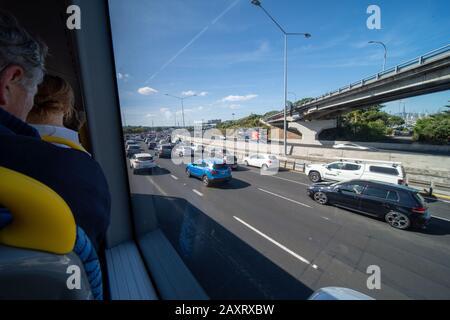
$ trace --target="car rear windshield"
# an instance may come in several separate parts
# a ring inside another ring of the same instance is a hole
[[[225,164],[214,164],[213,168],[217,170],[226,169],[227,167],[227,165]]]
[[[370,172],[385,174],[397,176],[400,174],[396,168],[387,167],[375,166],[370,166]]]
[[[140,149],[140,147],[139,146],[135,146],[131,145],[130,144],[129,149]]]
[[[146,156],[148,157],[138,157],[137,160],[142,161],[149,161],[153,160],[153,158],[151,157]]]
[[[162,149],[166,150],[170,150],[173,148],[170,146],[162,146]]]
[[[276,156],[270,155],[267,157],[271,160],[277,160]]]
[[[425,206],[425,200],[422,196],[421,194],[417,193],[413,193],[413,197],[418,201],[420,205]]]

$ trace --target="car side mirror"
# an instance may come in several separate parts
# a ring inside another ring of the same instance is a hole
[[[342,190],[338,187],[336,187],[335,190],[336,192],[341,193],[342,193]]]

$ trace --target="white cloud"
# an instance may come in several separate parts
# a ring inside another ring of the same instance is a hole
[[[238,104],[233,104],[229,106],[230,109],[235,110],[240,108],[240,105]]]
[[[143,87],[138,89],[138,93],[142,95],[151,95],[157,93],[158,91],[150,87]]]
[[[149,113],[145,115],[147,116],[145,117],[155,117],[155,115],[151,113]]]
[[[196,92],[191,90],[187,90],[189,91],[183,91],[182,94],[184,96],[190,96],[188,97],[196,95]]]
[[[122,80],[126,82],[130,77],[130,75],[126,73],[125,74],[121,73],[117,73],[117,78],[120,80]]]
[[[164,108],[160,108],[160,112],[163,114],[166,119],[171,119],[173,117],[173,113],[171,112],[169,108],[162,107]]]
[[[198,96],[204,97],[205,96],[209,93],[205,91],[204,91],[197,93],[198,92],[191,90],[187,90],[189,91],[184,91],[183,90],[182,95],[187,97]]]
[[[250,95],[240,96],[234,95],[230,95],[222,99],[222,102],[234,102],[247,101],[255,98],[259,96],[255,94],[248,94]]]

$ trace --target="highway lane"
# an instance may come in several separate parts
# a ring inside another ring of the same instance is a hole
[[[131,176],[132,193],[156,194],[184,199],[207,216],[202,222],[211,220],[227,230],[291,276],[291,278],[283,277],[279,271],[274,272],[272,267],[258,268],[259,257],[241,255],[235,242],[222,242],[202,231],[206,223],[194,228],[200,242],[214,242],[207,248],[218,261],[213,265],[228,277],[217,278],[205,265],[191,261],[190,266],[197,278],[201,278],[201,283],[214,283],[205,288],[213,298],[306,298],[308,291],[298,285],[287,283],[295,279],[312,290],[325,286],[336,285],[354,288],[377,298],[450,298],[450,283],[447,279],[450,269],[449,228],[445,221],[433,222],[434,232],[403,232],[392,228],[380,221],[333,207],[316,205],[305,193],[306,177],[295,173],[281,172],[275,177],[259,175],[259,169],[244,170],[233,173],[234,181],[226,188],[205,188],[198,179],[188,179],[184,174],[184,166],[177,166],[167,159],[157,159],[162,171],[152,176]],[[369,264],[378,264],[382,271],[382,289],[374,291],[366,289],[366,269]],[[179,236],[175,233],[170,236],[175,244]],[[242,290],[236,290],[237,281],[241,281]],[[164,230],[170,233],[170,225]]]

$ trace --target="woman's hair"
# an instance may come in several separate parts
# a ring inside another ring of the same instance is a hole
[[[75,101],[73,89],[67,81],[60,77],[49,75],[45,75],[43,81],[38,88],[38,92],[34,99],[34,105],[28,117],[32,119],[39,119],[41,123],[52,114],[64,114],[64,120],[71,119],[75,114],[75,110],[74,105]]]

